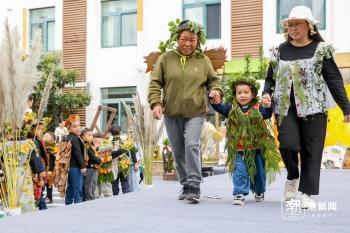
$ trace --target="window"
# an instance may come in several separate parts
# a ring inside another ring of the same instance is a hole
[[[37,34],[40,33],[42,42],[43,50],[46,51],[53,51],[55,48],[55,9],[56,8],[52,7],[51,8],[47,8],[35,9],[30,10],[30,44],[31,44]]]
[[[126,112],[122,102],[124,101],[127,104],[132,104],[132,95],[136,94],[136,87],[115,87],[113,88],[103,88],[102,91],[102,105],[105,106],[111,107],[117,109],[117,111],[114,121],[113,119],[113,123],[118,123],[122,130],[122,133],[127,133],[128,125],[128,121]],[[110,115],[109,111],[108,113],[104,111],[102,113],[101,129],[104,131],[108,120]]]
[[[325,19],[326,19],[325,0],[277,0],[277,31],[278,33],[282,32],[281,26],[280,25],[280,21],[283,19],[288,18],[290,12],[292,8],[299,5],[303,5],[309,7],[311,10],[314,18],[320,21],[320,23],[317,28],[322,30],[326,28],[326,24]]]
[[[137,41],[137,31],[136,26],[137,22],[136,15],[136,0],[121,0],[117,1],[106,1],[102,2],[102,47],[114,47],[136,45]]]
[[[214,39],[221,38],[221,0],[183,0],[184,5],[183,14],[183,18],[189,20],[194,21],[202,25],[203,25],[208,39]]]

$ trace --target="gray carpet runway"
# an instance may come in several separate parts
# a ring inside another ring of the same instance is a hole
[[[184,232],[205,233],[237,232],[242,233],[252,232],[257,233],[335,233],[350,232],[350,170],[321,170],[321,181],[320,196],[316,196],[317,205],[316,210],[300,211],[290,203],[287,207],[285,203],[281,202],[283,191],[285,172],[278,176],[276,182],[269,186],[265,196],[265,201],[261,203],[256,203],[252,194],[248,196],[244,206],[232,206],[232,185],[227,174],[205,178],[202,187],[202,195],[200,204],[191,204],[186,201],[176,200],[181,186],[176,182],[155,179],[154,186],[139,192],[87,202],[69,206],[63,206],[21,215],[16,217],[8,217],[0,221],[0,233],[79,233],[180,233]],[[207,198],[212,197],[220,197],[220,199]]]

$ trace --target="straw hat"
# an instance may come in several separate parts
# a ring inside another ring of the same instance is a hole
[[[312,25],[315,25],[320,23],[318,20],[314,19],[311,11],[310,8],[309,8],[305,6],[295,6],[291,11],[288,18],[281,20],[281,24],[285,26],[288,22],[288,20],[295,19],[303,19],[307,21]]]

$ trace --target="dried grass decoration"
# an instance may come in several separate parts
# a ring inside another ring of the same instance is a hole
[[[98,184],[110,183],[111,182],[115,179],[112,168],[112,156],[111,154],[113,149],[112,142],[108,140],[104,140],[102,146],[100,146],[98,151],[97,152],[98,157],[102,158],[102,162],[98,169],[99,173],[98,178]]]
[[[131,121],[131,125],[133,136],[136,140],[141,157],[142,161],[142,165],[144,170],[144,185],[152,185],[153,172],[152,161],[153,153],[159,141],[163,131],[164,127],[164,120],[159,121],[154,119],[150,108],[148,103],[142,105],[138,94],[133,96],[133,104],[135,109],[135,113],[133,114],[129,105],[124,102],[123,103],[128,117]]]
[[[32,140],[25,140],[21,141],[15,141],[17,142],[9,141],[0,143],[0,151],[3,161],[0,162],[2,169],[4,173],[4,180],[0,184],[0,195],[4,206],[8,208],[15,208],[20,207],[22,203],[20,203],[22,192],[33,192],[33,191],[24,186],[26,178],[31,180],[31,177],[28,172],[29,170],[29,165],[30,155],[35,146]]]
[[[19,42],[19,35],[17,29],[11,29],[7,19],[5,20],[4,35],[0,51],[0,139],[1,143],[0,162],[0,166],[4,174],[4,182],[1,183],[0,197],[4,207],[10,209],[19,207],[24,203],[21,203],[21,197],[24,190],[22,190],[25,180],[25,173],[28,168],[29,160],[33,146],[29,141],[21,142],[20,133],[27,106],[27,98],[32,92],[34,87],[40,79],[36,67],[40,61],[41,51],[41,43],[39,39],[34,40],[28,55],[23,56],[24,52],[20,49]],[[39,35],[34,38],[40,38]]]

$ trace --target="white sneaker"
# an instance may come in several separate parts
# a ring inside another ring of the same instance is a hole
[[[311,197],[311,195],[306,195],[308,194],[303,193],[301,197],[301,201],[300,208],[303,209],[315,210],[316,208],[316,203]]]
[[[245,201],[244,195],[240,194],[239,195],[235,195],[234,198],[233,203],[232,201],[232,205],[243,205]]]
[[[285,184],[284,195],[284,197],[285,201],[289,201],[296,198],[297,191],[299,184],[299,179],[295,179],[293,180],[287,180]]]

